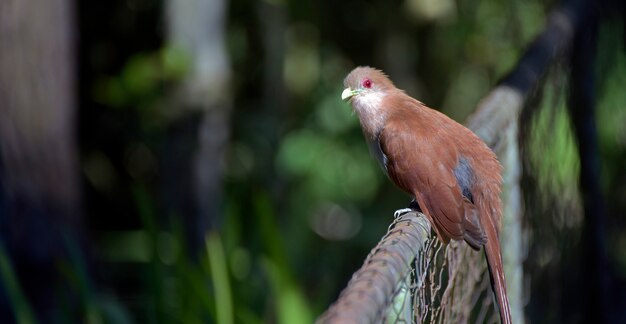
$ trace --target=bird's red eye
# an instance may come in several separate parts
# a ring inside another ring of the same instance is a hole
[[[372,84],[372,81],[370,79],[366,78],[362,81],[362,86],[365,88],[371,88]]]

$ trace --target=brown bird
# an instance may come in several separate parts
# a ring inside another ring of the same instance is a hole
[[[493,152],[470,130],[441,113],[426,106],[396,87],[382,71],[368,67],[356,67],[344,80],[343,100],[349,100],[357,114],[365,137],[372,151],[382,165],[388,176],[397,186],[414,197],[411,207],[418,207],[429,220],[439,238],[444,242],[463,239],[476,251],[485,245],[485,252],[502,323],[511,323],[510,309],[506,291],[505,280],[499,242],[499,231],[501,224],[501,166]],[[395,212],[396,217],[413,209],[405,208]]]

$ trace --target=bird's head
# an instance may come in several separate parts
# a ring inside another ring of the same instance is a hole
[[[395,86],[383,72],[377,69],[369,67],[357,67],[349,73],[347,77],[344,80],[344,85],[345,89],[342,93],[342,100],[346,100],[350,101],[365,97],[368,97],[372,95],[377,96],[384,96],[386,91],[389,90],[395,89]]]
[[[390,91],[397,90],[392,82],[382,71],[369,67],[357,67],[348,74],[344,81],[344,89],[341,96],[342,100],[350,102],[353,108],[357,113],[365,131],[370,134],[374,134],[381,128],[385,118],[385,114],[383,102],[384,97],[388,95]]]

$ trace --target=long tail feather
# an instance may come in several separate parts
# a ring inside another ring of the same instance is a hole
[[[505,279],[502,259],[500,249],[500,243],[496,234],[494,224],[489,224],[485,230],[491,233],[487,233],[488,237],[488,241],[485,245],[485,253],[489,269],[492,289],[495,294],[500,313],[501,323],[506,324],[512,323],[509,303],[506,291],[506,283]]]

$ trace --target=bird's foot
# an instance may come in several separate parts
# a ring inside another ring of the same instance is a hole
[[[394,218],[397,218],[409,212],[414,211],[414,209],[412,208],[404,208],[402,209],[396,210],[394,213]]]
[[[409,208],[413,209],[415,211],[420,211],[421,213],[421,208],[415,199],[414,199],[410,202],[409,207]]]

